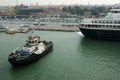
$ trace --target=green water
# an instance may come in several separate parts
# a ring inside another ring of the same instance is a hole
[[[17,48],[15,47],[21,46],[24,44],[26,39],[29,34],[30,33],[19,33],[11,35],[10,34],[0,33],[0,80],[120,80],[120,42],[114,42],[106,41],[94,40],[85,38],[81,35],[80,35],[76,32],[64,32],[46,31],[35,31],[35,35],[36,34],[41,36],[41,40],[49,40],[53,41],[54,45],[54,48],[52,52],[42,58],[38,61],[29,65],[18,67],[12,67],[10,63],[7,61],[8,57],[9,54],[11,50]]]

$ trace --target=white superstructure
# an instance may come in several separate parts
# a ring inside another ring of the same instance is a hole
[[[98,18],[92,19],[94,18],[90,19],[83,19],[81,23],[80,22],[80,27],[84,27],[95,28],[105,28],[118,29],[120,28],[120,9],[111,9],[111,11],[103,18]]]

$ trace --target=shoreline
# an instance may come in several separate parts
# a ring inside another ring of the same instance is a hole
[[[56,31],[71,32],[78,32],[79,30],[78,25],[80,24],[78,23],[61,23],[47,22],[39,22],[38,24],[34,24],[34,22],[23,22],[19,21],[15,22],[17,21],[13,22],[15,21],[11,22],[7,21],[9,22],[4,22],[0,24],[5,24],[5,27],[8,27],[8,29],[15,29],[13,30],[17,32],[15,32],[13,33],[18,33],[19,32],[20,33],[19,31],[16,31],[16,30],[21,27],[28,28],[29,30],[28,31],[33,29],[36,30],[51,31]],[[4,31],[5,33],[7,32],[5,31]],[[10,33],[12,33],[11,31]],[[23,33],[22,31],[21,34],[22,33]]]
[[[79,31],[79,28],[77,27],[51,27],[46,26],[42,27],[33,27],[34,30],[38,30],[49,31],[58,31],[71,32],[75,32]],[[32,28],[28,28],[31,30],[32,30]]]
[[[79,31],[79,28],[77,27],[78,25],[78,23],[40,23],[42,24],[34,25],[30,26],[30,29],[40,30],[51,31],[63,31],[66,32],[64,31],[69,32],[75,32]]]

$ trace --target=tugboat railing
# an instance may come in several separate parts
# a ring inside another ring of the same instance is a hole
[[[13,53],[15,53],[20,47],[15,48],[17,49],[12,50]]]

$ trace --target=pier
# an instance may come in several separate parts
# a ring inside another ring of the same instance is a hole
[[[32,29],[37,30],[53,31],[62,31],[71,32],[75,32],[79,31],[78,25],[80,24],[78,23],[61,23],[57,22],[59,23],[55,22],[42,22],[28,21],[24,21],[17,20],[13,21],[1,21],[0,23],[4,25],[6,27],[6,31],[5,29],[4,32],[11,33],[20,33],[19,29],[20,31],[20,27],[28,28],[28,31],[23,31],[26,32],[27,32]],[[13,29],[14,32],[12,32]]]

